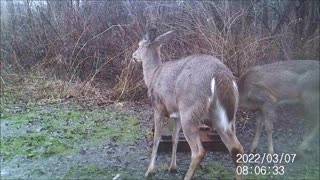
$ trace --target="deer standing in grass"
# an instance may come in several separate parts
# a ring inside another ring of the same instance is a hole
[[[275,118],[275,111],[277,104],[285,102],[299,102],[303,105],[305,121],[311,125],[309,132],[300,146],[299,145],[298,152],[302,155],[304,150],[309,147],[309,143],[319,134],[319,61],[307,60],[293,60],[289,61],[285,61],[254,67],[243,74],[238,81],[240,99],[239,106],[242,107],[253,110],[259,110],[256,119],[256,132],[250,151],[255,152],[263,126],[264,124],[267,135],[268,147],[268,153],[274,154],[272,138],[273,125],[273,121]]]
[[[139,47],[133,54],[133,61],[142,62],[144,80],[148,90],[148,95],[151,100],[154,111],[154,120],[155,124],[154,139],[150,164],[145,175],[147,177],[154,173],[155,167],[155,161],[159,143],[161,138],[161,132],[164,121],[166,117],[175,119],[172,138],[173,145],[172,152],[172,159],[169,169],[170,173],[176,171],[176,154],[178,139],[178,135],[181,127],[191,150],[191,163],[184,179],[191,179],[200,163],[204,159],[205,151],[200,140],[199,131],[201,124],[205,124],[216,129],[235,162],[237,153],[243,154],[243,148],[236,137],[235,130],[235,114],[237,109],[238,99],[238,92],[236,83],[230,70],[219,60],[209,55],[195,55],[186,57],[178,60],[162,63],[160,56],[160,47],[174,37],[174,31],[170,31],[156,38],[156,29],[151,29],[139,43]],[[242,178],[238,175],[237,178]]]

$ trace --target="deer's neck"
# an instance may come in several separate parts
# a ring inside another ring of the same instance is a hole
[[[143,70],[144,80],[147,87],[149,88],[151,84],[152,78],[157,68],[162,64],[160,56],[160,53],[156,52],[151,52],[148,57],[149,57],[144,60],[142,66],[143,66]]]

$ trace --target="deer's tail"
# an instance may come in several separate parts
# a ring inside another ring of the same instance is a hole
[[[211,95],[209,98],[209,104],[208,108],[211,117],[210,118],[215,129],[219,129],[220,130],[225,131],[231,128],[233,117],[231,120],[229,115],[228,117],[228,112],[226,108],[229,108],[224,106],[225,103],[223,103],[225,99],[224,97],[218,97],[222,95],[218,91],[217,84],[215,78],[213,78],[211,82]],[[219,101],[222,100],[222,102]]]

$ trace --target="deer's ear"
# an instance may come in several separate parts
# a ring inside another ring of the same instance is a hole
[[[171,31],[169,31],[156,38],[154,41],[154,43],[156,43],[160,45],[168,43],[169,41],[175,37],[176,32],[173,30]]]
[[[155,40],[156,36],[157,29],[156,28],[152,28],[146,31],[148,32],[145,33],[144,40],[145,40],[151,43],[152,42]]]

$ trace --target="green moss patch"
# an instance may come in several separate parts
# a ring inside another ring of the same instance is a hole
[[[75,104],[59,104],[35,105],[31,107],[24,106],[20,107],[10,106],[13,108],[4,110],[1,114],[2,126],[6,126],[6,132],[15,130],[16,134],[9,136],[5,134],[1,134],[1,150],[3,159],[7,160],[18,154],[31,158],[47,157],[54,154],[69,153],[77,152],[83,147],[102,142],[107,142],[111,138],[118,143],[124,143],[128,145],[134,144],[139,139],[145,135],[140,129],[138,119],[120,111],[110,110],[106,110],[95,107],[88,109]]]

